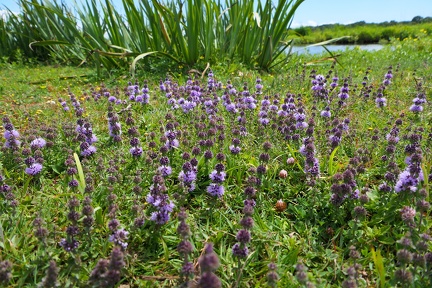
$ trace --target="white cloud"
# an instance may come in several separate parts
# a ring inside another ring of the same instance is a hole
[[[297,28],[303,26],[317,26],[318,24],[318,23],[312,20],[309,20],[305,22],[299,22],[294,20],[291,25],[291,28]]]
[[[6,19],[6,18],[11,12],[7,10],[0,10],[0,18]],[[13,12],[11,13],[16,14],[17,14],[19,13]]]

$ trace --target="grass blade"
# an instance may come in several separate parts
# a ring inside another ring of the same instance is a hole
[[[75,160],[78,173],[79,179],[78,178],[79,185],[78,187],[81,192],[84,192],[85,186],[86,186],[85,181],[84,173],[83,170],[79,157],[75,152],[74,155],[73,154]]]

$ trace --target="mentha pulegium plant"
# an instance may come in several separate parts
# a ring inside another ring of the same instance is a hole
[[[217,275],[214,273],[220,265],[219,259],[216,253],[214,252],[212,243],[207,243],[204,248],[203,254],[199,257],[198,261],[200,269],[200,276],[198,282],[198,287],[203,288],[217,288],[221,287],[221,282]]]
[[[189,240],[191,233],[189,226],[186,222],[187,216],[186,210],[182,207],[178,215],[179,224],[177,228],[177,233],[179,234],[181,241],[177,246],[177,250],[181,257],[183,262],[180,272],[180,287],[189,287],[190,278],[193,274],[194,270],[194,266],[192,262],[190,262],[190,258],[192,251],[193,253],[193,248],[192,244]]]

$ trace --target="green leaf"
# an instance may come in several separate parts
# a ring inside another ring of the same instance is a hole
[[[382,288],[386,287],[385,286],[385,270],[382,256],[380,250],[375,251],[374,247],[371,247],[371,252],[373,261],[375,265],[376,271],[378,275],[379,279],[379,286]]]
[[[85,187],[85,179],[83,170],[79,157],[76,153],[74,153],[74,157],[76,164],[78,172],[79,180],[78,178],[79,186],[78,184],[78,188],[83,194]]]
[[[104,225],[104,217],[102,209],[99,205],[98,207],[95,207],[94,212],[95,217],[95,221],[99,227],[100,226],[103,227]]]
[[[338,145],[332,152],[329,158],[328,169],[328,173],[330,177],[334,175],[336,173],[337,169],[337,168],[334,164],[334,158],[339,147]]]
[[[72,45],[71,43],[67,41],[55,40],[45,40],[43,41],[39,41],[31,42],[29,45],[29,46],[32,50],[32,46],[43,46],[60,45]]]
[[[380,236],[379,238],[378,236],[378,241],[383,244],[389,245],[393,245],[395,242],[395,240],[393,238],[384,236]]]
[[[318,46],[322,46],[326,45],[331,44],[344,39],[351,38],[351,36],[344,36],[336,38],[335,38],[328,40],[312,44],[311,44],[305,47],[309,48],[308,47]]]

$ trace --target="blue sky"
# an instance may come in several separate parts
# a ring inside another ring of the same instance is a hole
[[[415,16],[432,17],[432,0],[305,0],[298,9],[294,18],[293,26],[302,26],[328,24],[338,23],[343,24],[347,24],[362,21],[369,23],[378,23],[386,21],[411,21]]]
[[[310,26],[335,23],[346,24],[361,21],[365,21],[369,23],[376,23],[393,20],[398,21],[410,21],[414,16],[432,17],[432,0],[305,0],[298,9],[295,15],[292,27],[305,26]],[[5,6],[9,8],[13,11],[19,10],[16,0],[0,0],[0,11]],[[117,8],[122,9],[121,0],[111,0]],[[75,3],[72,1],[63,1],[67,3]]]

